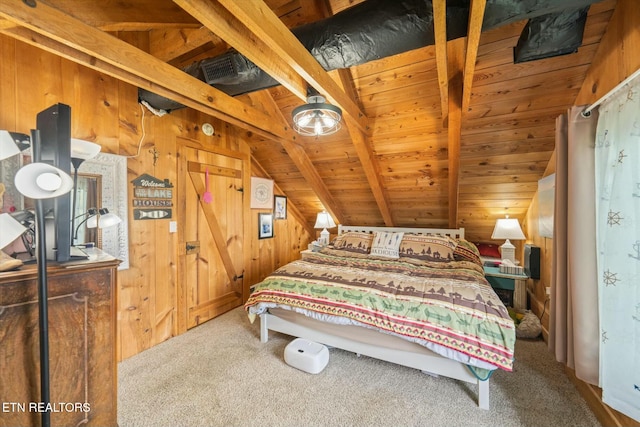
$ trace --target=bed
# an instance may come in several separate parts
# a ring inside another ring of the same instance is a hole
[[[281,267],[255,286],[245,306],[251,320],[260,317],[260,340],[267,343],[269,331],[274,331],[420,370],[431,375],[448,377],[477,385],[478,407],[489,410],[489,383],[491,375],[496,369],[512,371],[515,340],[515,328],[506,308],[484,277],[481,260],[474,246],[464,239],[464,229],[441,229],[340,226],[336,240],[318,252],[305,251],[303,258]]]

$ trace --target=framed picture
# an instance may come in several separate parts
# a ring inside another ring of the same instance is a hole
[[[251,177],[251,194],[250,207],[256,209],[273,209],[273,187],[274,185],[273,180],[256,177]]]
[[[273,217],[274,217],[272,213],[258,213],[259,225],[258,223],[259,231],[259,239],[271,238],[274,236],[273,227]]]
[[[287,219],[287,196],[282,196],[276,195],[274,201],[274,219],[278,220],[279,219]]]

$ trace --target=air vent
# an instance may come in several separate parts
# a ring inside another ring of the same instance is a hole
[[[206,60],[201,62],[201,68],[204,74],[204,79],[207,84],[212,84],[221,83],[223,84],[231,78],[236,78],[238,75],[236,67],[233,58],[233,54],[226,54]]]

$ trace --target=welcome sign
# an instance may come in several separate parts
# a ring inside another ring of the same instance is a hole
[[[134,220],[142,220],[167,219],[172,217],[173,195],[173,186],[168,179],[161,180],[148,174],[144,174],[131,181],[133,184],[133,198],[132,202],[133,206]]]

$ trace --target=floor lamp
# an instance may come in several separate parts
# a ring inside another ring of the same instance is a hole
[[[41,163],[39,130],[31,130],[32,163],[23,166],[14,177],[16,189],[24,196],[35,200],[36,240],[36,248],[38,295],[40,362],[40,368],[41,402],[45,408],[50,407],[50,382],[48,326],[48,295],[46,241],[45,218],[44,214],[43,199],[56,198],[69,192],[73,187],[73,180],[67,173],[49,164]],[[50,427],[50,412],[46,410],[42,412],[42,427]]]

